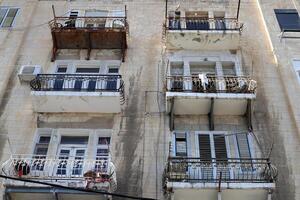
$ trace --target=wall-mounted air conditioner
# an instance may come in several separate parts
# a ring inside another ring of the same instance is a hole
[[[23,65],[20,70],[18,74],[19,80],[22,81],[30,81],[34,79],[36,75],[41,73],[42,69],[41,70],[41,66],[37,65]]]

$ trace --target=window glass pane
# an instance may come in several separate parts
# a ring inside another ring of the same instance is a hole
[[[18,9],[16,9],[12,8],[14,9],[9,9],[8,13],[5,19],[4,20],[3,25],[2,23],[2,27],[11,27],[14,19],[17,13]]]
[[[57,72],[58,73],[66,73],[67,69],[67,67],[58,67]]]
[[[280,28],[282,31],[287,30],[296,30],[300,31],[300,22],[298,13],[296,9],[275,9],[274,12],[275,10],[276,17],[278,21]]]
[[[98,142],[99,145],[106,145],[110,144],[110,137],[99,137]]]
[[[187,149],[186,134],[184,133],[177,133],[175,134],[176,140],[176,156],[187,156]]]
[[[36,155],[47,155],[48,147],[48,145],[41,145],[37,144],[35,148],[34,153]]]
[[[108,156],[109,150],[107,149],[102,148],[98,148],[97,151],[96,157],[97,156]]]
[[[224,76],[225,75],[229,75],[234,76],[236,75],[235,70],[235,63],[231,62],[222,62],[222,67]]]
[[[76,73],[99,73],[100,68],[77,68],[76,71]]]
[[[39,143],[48,144],[50,142],[50,138],[52,137],[48,136],[41,136],[39,140]]]
[[[108,73],[118,73],[119,71],[119,69],[117,68],[109,68]]]
[[[61,144],[87,144],[88,142],[88,138],[90,137],[86,136],[62,136],[61,139]]]
[[[5,16],[8,9],[2,8],[0,10],[0,26]]]
[[[236,134],[236,137],[238,148],[240,158],[251,158],[251,156],[249,146],[247,135],[246,133],[244,134]]]

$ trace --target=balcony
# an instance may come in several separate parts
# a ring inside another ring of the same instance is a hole
[[[167,49],[190,49],[194,50],[198,49],[205,50],[220,50],[237,49],[239,45],[240,34],[243,27],[243,24],[239,22],[236,18],[211,18],[189,17],[178,17],[169,17],[166,24],[167,44]]]
[[[197,76],[167,76],[166,81],[166,86],[167,112],[171,112],[174,114],[183,115],[187,114],[204,115],[208,114],[221,115],[243,115],[247,112],[248,101],[256,98],[256,93],[257,82],[249,77],[245,76],[212,76],[201,74]]]
[[[248,199],[267,200],[268,194],[268,190],[275,189],[275,179],[277,175],[277,169],[270,163],[268,159],[240,159],[232,158],[225,160],[218,160],[214,159],[208,160],[201,160],[198,158],[182,158],[170,157],[165,172],[165,187],[166,191],[173,191],[174,199],[178,200],[189,199],[193,199],[200,195],[203,200],[219,199],[217,195],[221,195],[222,200]]]
[[[57,51],[60,49],[87,49],[87,60],[89,59],[91,50],[94,49],[120,49],[121,51],[123,62],[125,59],[125,51],[127,47],[127,38],[128,26],[126,17],[126,13],[124,11],[124,16],[94,17],[56,17],[49,22],[53,41],[52,61],[56,60]]]
[[[2,173],[7,176],[38,181],[41,182],[50,183],[64,186],[85,189],[91,189],[111,192],[115,191],[117,186],[115,168],[111,161],[109,156],[98,156],[94,159],[78,156],[74,157],[66,156],[61,156],[49,158],[43,155],[12,155],[7,161],[2,164]],[[8,189],[7,189],[11,194],[11,196],[17,199],[20,194],[20,188],[24,187],[28,189],[22,193],[26,193],[22,196],[26,199],[31,197],[25,194],[34,195],[37,193],[44,193],[43,199],[48,195],[53,198],[53,194],[49,189],[49,194],[45,194],[47,190],[46,186],[12,180],[6,180],[4,184]],[[61,192],[62,197],[70,194],[65,194],[63,191],[57,190]],[[73,195],[77,195],[75,193],[73,190]],[[27,188],[30,187],[30,190]]]
[[[52,112],[56,113],[61,112],[78,112],[101,113],[119,113],[121,110],[121,106],[124,102],[124,84],[121,75],[105,75],[73,74],[38,74],[35,79],[32,80],[30,84],[32,89],[31,93],[33,102],[33,108],[35,112]]]

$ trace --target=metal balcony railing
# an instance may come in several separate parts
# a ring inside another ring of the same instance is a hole
[[[117,29],[122,30],[122,29],[126,30],[127,28],[127,22],[126,17],[117,17],[111,16],[109,17],[56,17],[48,23],[51,29],[51,30],[64,29],[84,29],[93,31],[107,29]]]
[[[44,155],[12,155],[7,161],[2,164],[2,171],[5,175],[12,176],[16,176],[29,178],[40,179],[84,179],[84,174],[89,171],[92,171],[96,173],[101,173],[105,177],[109,177],[109,168],[110,156],[98,156],[93,159],[87,159],[86,157],[78,156],[73,157],[71,156],[59,156],[52,158],[48,158]]]
[[[166,20],[168,21],[167,26],[167,30],[198,30],[215,31],[219,30],[223,31],[230,30],[241,31],[243,27],[243,24],[239,22],[236,18],[210,18],[190,17],[170,17]]]
[[[218,160],[214,159],[208,160],[202,160],[199,158],[178,158],[172,157],[169,158],[166,170],[166,177],[168,181],[173,182],[191,182],[195,183],[214,182],[241,182],[261,183],[259,182],[267,183],[274,182],[277,176],[277,169],[272,165],[270,163],[268,159],[240,159],[232,158],[225,160]]]
[[[166,87],[167,91],[174,92],[184,92],[207,93],[255,93],[257,86],[257,82],[249,77],[243,76],[223,76],[221,77],[205,75],[193,76],[181,76],[176,75],[172,76],[167,76],[166,81]]]
[[[123,89],[124,85],[120,75],[100,75],[78,74],[38,74],[35,79],[30,82],[31,88],[36,91],[85,91],[89,92],[102,91],[107,91],[118,92]]]
[[[109,156],[98,156],[93,159],[89,159],[85,157],[79,156],[65,156],[63,155],[52,158],[49,158],[44,155],[12,155],[7,161],[2,164],[2,173],[7,176],[23,178],[27,179],[38,180],[44,182],[58,182],[64,185],[68,185],[70,183],[78,183],[76,187],[94,188],[101,189],[116,187],[116,178],[114,170],[114,167],[111,163]]]

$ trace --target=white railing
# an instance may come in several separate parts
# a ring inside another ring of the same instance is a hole
[[[7,161],[2,164],[2,173],[7,176],[34,179],[46,182],[58,182],[64,185],[69,185],[69,183],[78,183],[76,187],[95,188],[103,190],[103,189],[113,191],[116,189],[116,179],[115,168],[109,156],[98,156],[92,159],[80,156],[70,157],[72,156],[60,156],[49,158],[43,155],[12,155]]]

